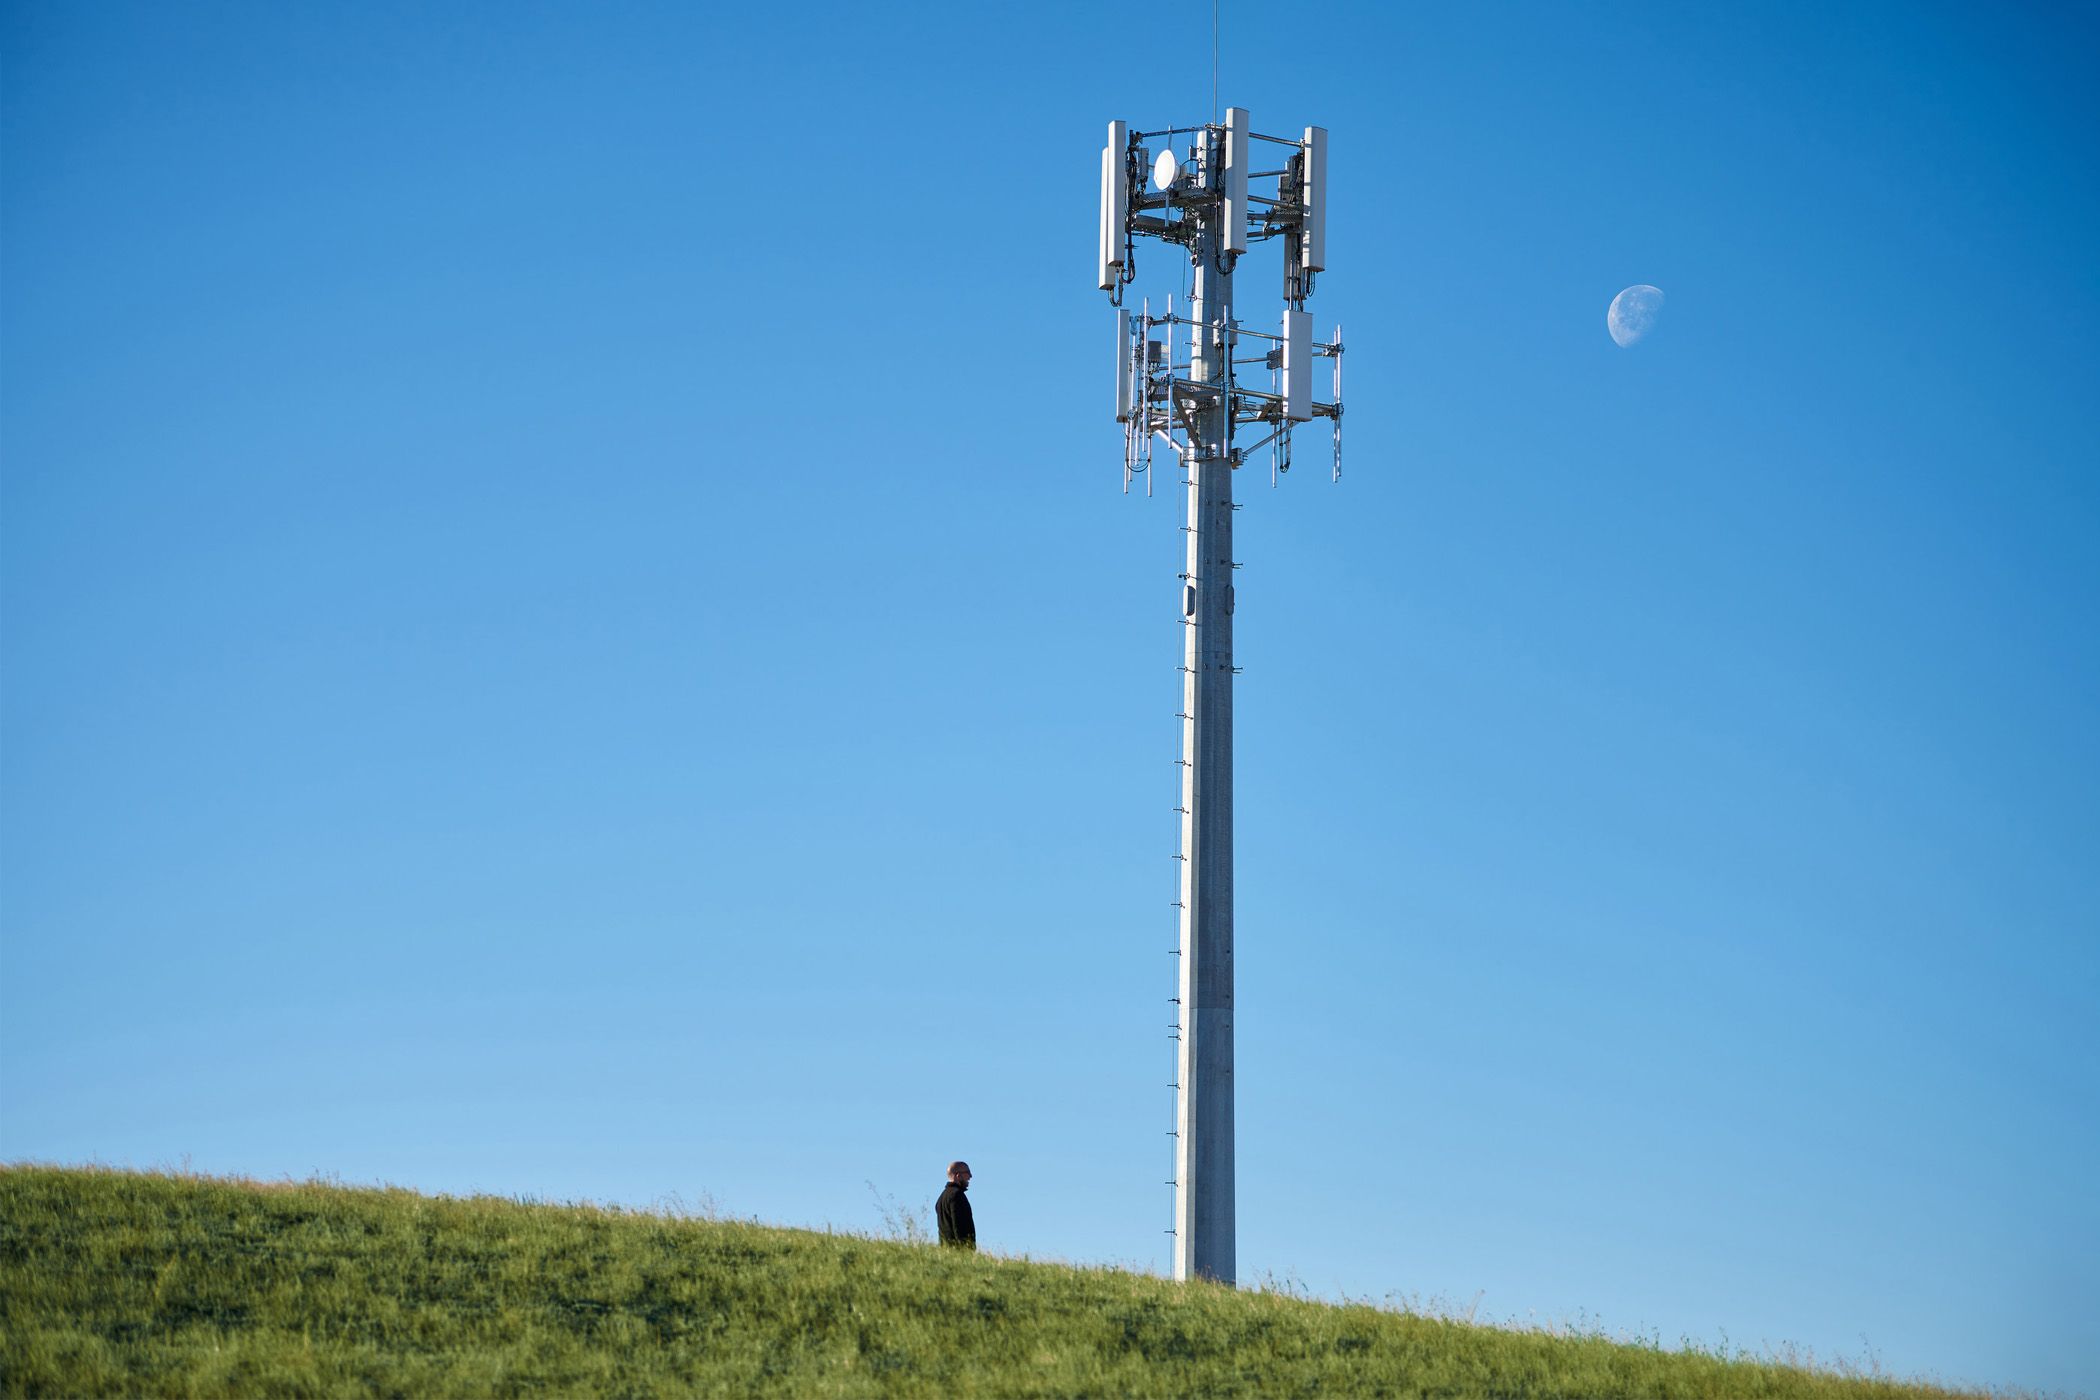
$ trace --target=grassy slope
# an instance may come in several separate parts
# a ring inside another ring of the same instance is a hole
[[[1586,1337],[1550,1336],[1201,1285],[746,1224],[388,1191],[24,1167],[0,1169],[0,1394],[342,1394],[475,1395],[542,1391],[636,1395],[1229,1395],[1881,1397],[1945,1392]]]

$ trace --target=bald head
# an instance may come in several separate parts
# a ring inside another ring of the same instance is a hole
[[[967,1185],[972,1175],[969,1165],[965,1162],[959,1160],[951,1163],[947,1171],[947,1178],[950,1182],[963,1185]]]

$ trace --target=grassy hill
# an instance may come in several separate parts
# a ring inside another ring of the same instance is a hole
[[[277,1185],[92,1170],[0,1168],[0,1392],[9,1395],[476,1395],[1075,1396],[1079,1395],[1941,1397],[1937,1389],[1583,1336],[1554,1336],[1099,1270],[957,1253],[908,1243],[591,1208],[302,1184]]]

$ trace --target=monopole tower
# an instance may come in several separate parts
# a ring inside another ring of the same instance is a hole
[[[1186,561],[1178,592],[1184,633],[1181,773],[1176,1017],[1174,1277],[1235,1281],[1233,765],[1234,472],[1265,446],[1273,484],[1290,471],[1293,429],[1319,418],[1331,424],[1332,475],[1340,477],[1342,344],[1338,325],[1326,342],[1315,342],[1306,302],[1326,262],[1327,132],[1314,126],[1292,139],[1251,132],[1247,110],[1230,107],[1221,122],[1145,132],[1112,121],[1102,154],[1099,283],[1117,309],[1115,415],[1124,428],[1124,490],[1140,475],[1150,496],[1155,443],[1172,451],[1186,490]],[[1274,243],[1282,252],[1282,305],[1275,331],[1246,327],[1236,315],[1234,281],[1238,263],[1256,243]],[[1149,295],[1134,313],[1127,305],[1140,237],[1177,245],[1185,254],[1186,282],[1155,314]],[[1312,386],[1315,359],[1332,362],[1332,401],[1319,402]],[[1240,429],[1262,434],[1244,448],[1235,443]]]

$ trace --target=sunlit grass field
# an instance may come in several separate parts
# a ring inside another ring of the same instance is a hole
[[[1933,1387],[1588,1335],[1503,1329],[1364,1306],[1332,1306],[1270,1292],[1176,1285],[1149,1275],[956,1253],[920,1244],[772,1228],[746,1222],[314,1184],[269,1184],[97,1170],[0,1167],[0,1395],[223,1395],[994,1396],[1877,1397],[1949,1395]]]

